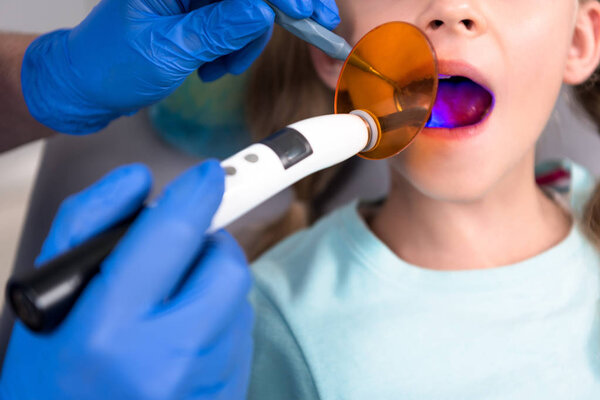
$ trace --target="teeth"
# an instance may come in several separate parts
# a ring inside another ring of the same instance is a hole
[[[438,77],[440,79],[449,79],[453,77],[449,75],[443,75],[439,74]]]

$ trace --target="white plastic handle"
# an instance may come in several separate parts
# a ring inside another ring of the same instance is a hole
[[[350,114],[340,114],[315,117],[293,124],[288,127],[300,133],[306,140],[310,146],[312,153],[286,169],[279,155],[270,146],[260,143],[252,145],[225,160],[221,164],[227,174],[225,182],[225,192],[222,203],[214,217],[209,232],[213,232],[228,225],[252,209],[284,189],[310,174],[341,162],[361,152],[369,142],[369,126],[363,117]]]

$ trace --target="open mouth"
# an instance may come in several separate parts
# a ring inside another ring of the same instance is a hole
[[[468,78],[460,76],[440,76],[438,90],[436,99],[431,116],[426,126],[430,128],[458,128],[476,124],[482,121],[489,113],[493,106],[493,95],[485,88]]]

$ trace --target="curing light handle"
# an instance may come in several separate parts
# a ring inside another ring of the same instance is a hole
[[[350,55],[352,48],[345,39],[329,30],[310,18],[302,19],[295,19],[288,16],[268,1],[266,1],[276,14],[275,22],[282,27],[299,38],[311,44],[320,49],[332,58],[344,61]]]
[[[11,277],[6,285],[6,296],[9,304],[16,316],[32,331],[42,333],[50,333],[63,321],[90,280],[99,272],[101,263],[111,252],[133,222],[145,208],[141,208],[132,216],[65,253],[58,256],[36,269],[32,269],[25,274]]]
[[[369,114],[363,111],[355,111],[354,114],[330,115],[312,118],[290,125],[261,142],[254,144],[220,163],[226,172],[224,197],[208,231],[210,233],[224,227],[269,198],[301,179],[312,173],[343,161],[362,151],[367,151],[377,143],[377,126]],[[29,329],[35,332],[48,333],[57,328],[67,315],[88,283],[100,270],[100,264],[108,256],[143,208],[130,218],[24,275],[12,277],[7,284],[6,294],[13,311]]]

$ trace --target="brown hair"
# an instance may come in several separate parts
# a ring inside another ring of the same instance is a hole
[[[251,70],[246,110],[249,128],[255,140],[260,140],[291,123],[314,116],[333,113],[334,92],[324,85],[314,70],[307,44],[277,26],[271,41]],[[249,259],[254,259],[274,244],[288,235],[308,226],[321,216],[320,206],[314,202],[327,186],[340,175],[346,165],[342,164],[311,175],[294,185],[295,199],[286,214],[278,220],[262,229],[254,241],[245,246]],[[598,127],[600,132],[600,67],[589,80],[575,88],[575,98]],[[590,239],[600,248],[600,184],[587,204],[582,223]]]
[[[594,73],[586,82],[574,88],[575,98],[577,102],[588,116],[595,124],[600,134],[600,67]],[[600,248],[600,185],[597,185],[585,208],[582,225],[588,237],[594,244],[598,248]]]
[[[264,52],[251,69],[246,106],[247,123],[254,140],[260,140],[291,123],[315,116],[333,113],[334,92],[322,83],[314,69],[307,44],[276,25],[273,37]],[[252,243],[246,246],[246,251],[250,260],[255,258],[278,241],[292,233],[309,225],[321,216],[315,203],[316,199],[343,166],[336,166],[311,175],[292,186],[296,196],[286,214],[276,221],[263,229]]]

